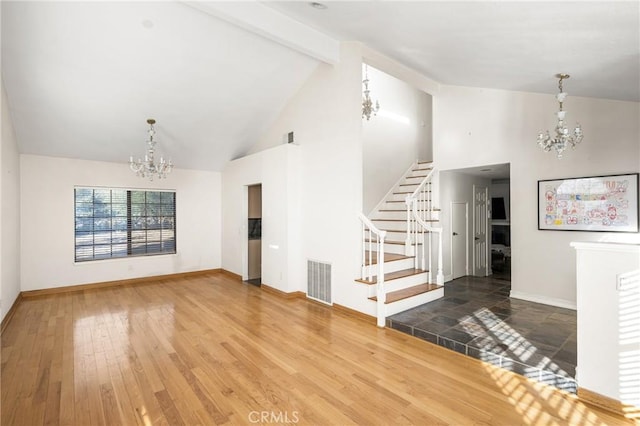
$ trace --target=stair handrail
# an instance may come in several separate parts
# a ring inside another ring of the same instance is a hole
[[[376,314],[378,327],[384,327],[386,318],[385,301],[386,303],[386,295],[384,287],[384,259],[385,255],[384,250],[384,240],[386,236],[386,231],[378,229],[363,213],[359,213],[359,218],[362,223],[362,255],[361,278],[371,282],[373,279],[372,269],[373,261],[373,235],[375,235],[375,246],[377,253],[377,268],[376,287],[377,307]],[[366,258],[367,244],[369,251],[369,266],[367,275],[367,263]]]
[[[413,200],[417,199],[422,190],[431,180],[432,175],[435,171],[435,167],[432,167],[427,174],[422,180],[418,187],[415,189],[413,193],[406,197],[408,198],[406,199]]]
[[[412,194],[408,195],[405,200],[407,208],[407,235],[405,245],[407,255],[412,251],[415,258],[415,264],[416,270],[419,266],[424,270],[428,270],[428,280],[432,283],[432,258],[431,254],[432,242],[432,233],[438,233],[438,266],[436,277],[436,282],[439,286],[444,284],[443,264],[442,253],[442,237],[443,228],[434,226],[427,220],[431,220],[434,210],[431,193],[427,188],[431,184],[433,175],[436,170],[434,164]],[[424,264],[427,251],[424,242],[424,235],[426,232],[428,236],[428,245],[429,249],[428,266]],[[418,238],[423,240],[422,257],[418,256],[419,249]],[[412,244],[411,238],[412,232],[414,235],[414,240]],[[412,227],[412,217],[414,221],[414,225]],[[429,218],[425,217],[429,214]]]

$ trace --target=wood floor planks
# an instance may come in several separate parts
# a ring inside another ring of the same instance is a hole
[[[23,299],[2,335],[1,406],[1,425],[113,425],[312,424],[316,425],[347,424],[470,424],[559,424],[604,425],[633,423],[628,420],[583,404],[576,397],[390,329],[383,329],[320,304],[300,299],[285,299],[240,282],[218,272],[207,275],[41,296]]]

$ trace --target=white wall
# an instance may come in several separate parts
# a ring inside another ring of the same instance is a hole
[[[126,161],[120,164],[29,155],[22,154],[21,159],[21,286],[23,291],[201,270],[219,268],[221,264],[221,192],[220,173],[179,169],[175,169],[167,179],[151,181],[137,177],[130,171]],[[171,189],[176,191],[177,254],[127,258],[74,263],[74,186],[94,186],[151,189]]]
[[[0,159],[0,275],[1,282],[0,289],[0,320],[2,320],[15,301],[20,291],[20,167],[18,147],[12,123],[8,110],[7,99],[3,84],[2,83],[1,95],[2,119]]]
[[[289,262],[289,272],[299,277],[287,287],[291,290],[306,291],[306,263],[307,259],[332,263],[333,301],[359,311],[373,313],[375,306],[373,302],[367,300],[365,286],[354,282],[359,273],[360,255],[360,225],[357,215],[362,209],[362,150],[361,85],[362,55],[360,43],[342,43],[340,62],[334,66],[321,64],[293,98],[270,129],[251,151],[256,152],[282,143],[283,135],[293,130],[300,152],[300,161],[289,165],[298,169],[291,173],[300,177],[287,182],[291,185],[299,185],[300,196],[288,201],[297,204],[299,223],[300,235],[289,235],[289,247],[294,242],[300,245],[299,259]],[[289,229],[295,229],[295,224],[289,223]]]
[[[489,164],[510,163],[511,187],[512,296],[562,306],[575,307],[576,295],[576,277],[573,253],[568,244],[572,241],[638,241],[640,236],[636,234],[537,231],[537,181],[543,179],[576,177],[617,173],[636,172],[640,169],[640,103],[573,97],[569,96],[565,102],[569,126],[581,122],[586,137],[576,150],[567,152],[564,159],[558,161],[552,153],[544,153],[536,144],[537,132],[554,127],[554,112],[557,108],[555,97],[551,95],[473,88],[441,86],[438,96],[434,96],[434,158],[440,169],[455,169]]]
[[[302,290],[299,274],[300,234],[298,201],[299,195],[297,182],[299,178],[296,164],[300,162],[300,148],[294,145],[281,145],[232,161],[225,168],[222,175],[222,203],[223,207],[222,228],[222,238],[224,249],[222,256],[222,267],[248,280],[247,245],[248,192],[248,185],[262,184],[262,269],[261,273],[262,283],[285,292]]]
[[[431,95],[416,89],[404,82],[373,67],[368,65],[369,86],[373,103],[380,101],[380,110],[376,116],[371,116],[370,120],[362,119],[363,163],[363,210],[367,214],[377,205],[408,168],[415,160],[431,161],[432,155]],[[365,74],[363,65],[363,80]]]
[[[481,186],[490,188],[491,183],[490,179],[484,179],[459,172],[451,171],[440,171],[439,175],[440,187],[440,192],[439,205],[441,209],[440,216],[440,221],[443,228],[443,268],[445,277],[445,281],[450,281],[452,277],[451,240],[452,233],[451,226],[451,202],[468,202],[467,252],[468,264],[468,271],[469,275],[473,275],[473,260],[472,255],[474,241],[473,228],[473,185]],[[432,261],[436,261],[435,257]]]

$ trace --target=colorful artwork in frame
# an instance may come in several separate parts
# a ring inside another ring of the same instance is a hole
[[[538,181],[538,230],[562,230],[616,232],[638,232],[639,214],[638,196],[639,192],[639,173]]]

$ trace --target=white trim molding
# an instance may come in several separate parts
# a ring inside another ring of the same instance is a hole
[[[542,296],[535,294],[528,293],[516,291],[511,290],[510,295],[511,298],[519,299],[537,303],[539,303],[559,307],[569,309],[576,310],[577,308],[576,302],[563,299],[554,298],[550,297]]]

